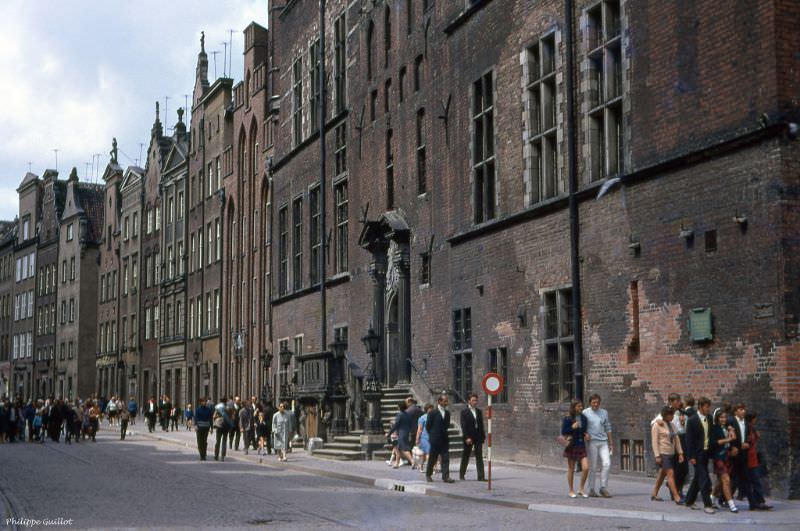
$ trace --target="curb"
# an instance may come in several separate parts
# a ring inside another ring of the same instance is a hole
[[[775,526],[794,525],[798,522],[794,519],[787,521],[769,521],[739,516],[728,518],[721,518],[717,515],[696,514],[687,509],[685,514],[621,509],[608,509],[597,507],[585,507],[547,503],[529,503],[517,501],[493,499],[478,495],[462,494],[445,491],[416,482],[401,481],[390,478],[370,478],[362,476],[316,468],[289,462],[282,465],[261,464],[276,469],[289,469],[310,474],[352,482],[380,489],[429,496],[435,496],[519,510],[560,514],[581,515],[617,519],[630,519],[682,523],[694,523],[714,525],[748,525]],[[142,433],[148,437],[189,448],[195,447],[186,442],[156,434]],[[251,462],[238,456],[226,456],[244,462]]]

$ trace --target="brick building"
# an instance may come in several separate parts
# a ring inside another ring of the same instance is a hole
[[[800,483],[796,452],[800,435],[797,327],[797,199],[792,182],[798,171],[798,94],[797,35],[788,31],[800,18],[790,2],[754,2],[721,12],[713,1],[683,5],[659,2],[601,1],[337,2],[327,2],[325,67],[330,81],[326,95],[326,200],[316,204],[320,169],[317,99],[319,18],[316,2],[298,0],[270,9],[271,68],[277,71],[271,93],[280,99],[272,168],[274,223],[272,323],[277,350],[291,349],[300,371],[294,396],[319,416],[327,398],[308,393],[312,358],[326,356],[326,340],[342,329],[359,338],[372,323],[383,339],[377,365],[385,386],[407,385],[423,399],[446,387],[456,401],[478,388],[484,372],[501,371],[508,385],[496,409],[497,453],[503,458],[538,463],[561,463],[553,437],[576,389],[575,367],[582,364],[584,392],[600,392],[616,426],[615,469],[645,473],[649,421],[671,392],[707,395],[716,403],[743,400],[759,414],[777,491],[797,496]],[[326,254],[324,333],[316,256]],[[348,358],[363,369],[367,357],[349,341]],[[322,235],[315,231],[320,214],[332,230]],[[581,325],[576,329],[570,316],[577,301]]]
[[[222,214],[225,197],[223,182],[232,172],[232,123],[231,100],[233,79],[221,77],[209,85],[208,76],[208,61],[203,38],[197,60],[191,119],[192,129],[188,165],[189,181],[187,197],[187,301],[188,313],[186,350],[188,367],[187,396],[195,400],[202,396],[218,397],[229,390],[222,383],[226,371],[223,363],[221,330],[222,312],[222,241],[223,235]]]
[[[55,383],[56,341],[56,322],[59,315],[62,323],[68,315],[66,306],[58,315],[57,301],[59,262],[59,243],[61,216],[64,208],[67,184],[65,180],[58,180],[58,172],[54,170],[45,170],[42,182],[41,211],[41,221],[38,228],[37,257],[37,273],[35,299],[36,331],[34,340],[35,380],[34,388],[36,396],[46,396],[56,393],[60,396],[64,396],[63,389],[57,389]],[[74,269],[74,260],[71,265],[65,258],[61,266],[62,282]]]
[[[126,399],[133,395],[141,404],[146,399],[141,395],[137,375],[140,364],[140,308],[141,278],[146,270],[145,263],[141,257],[141,238],[143,227],[142,194],[145,169],[130,165],[125,171],[120,186],[120,216],[122,220],[122,232],[119,244],[119,253],[122,270],[121,276],[122,292],[118,303],[120,330],[119,341],[120,357],[118,364],[121,371],[118,375],[121,379],[117,384],[116,391]]]
[[[105,191],[103,186],[80,182],[74,167],[66,184],[58,233],[58,256],[62,265],[67,264],[58,281],[57,298],[52,304],[52,324],[56,321],[55,309],[59,308],[58,330],[54,337],[57,353],[51,359],[54,382],[54,395],[67,399],[86,398],[95,390],[98,296],[98,275],[99,249],[103,234],[103,225]],[[40,278],[39,283],[44,286],[49,278],[45,269],[44,281]],[[47,315],[47,305],[43,304],[43,314]]]
[[[17,222],[1,222],[0,237],[0,396],[9,396],[13,390],[11,365],[12,351],[12,331],[14,304],[14,247],[16,236]]]
[[[223,268],[222,353],[227,388],[247,396],[268,396],[273,385],[267,386],[269,354],[272,350],[269,334],[269,244],[270,207],[266,169],[266,162],[272,143],[270,134],[271,115],[267,113],[269,72],[267,67],[268,31],[257,23],[251,23],[244,31],[244,65],[243,80],[233,87],[230,150],[225,158],[226,172],[223,181],[225,202],[224,219],[224,257],[219,257]]]
[[[96,376],[95,391],[97,395],[108,398],[119,391],[120,375],[118,344],[119,299],[121,276],[119,245],[121,233],[121,195],[120,190],[125,172],[113,155],[103,174],[104,187],[102,243],[99,251],[97,321]]]

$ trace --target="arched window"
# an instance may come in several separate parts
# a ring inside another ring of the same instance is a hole
[[[367,28],[366,40],[367,42],[366,48],[367,54],[367,75],[370,80],[373,78],[375,65],[374,62],[374,23],[370,21]]]
[[[246,136],[243,128],[240,132],[239,139],[237,157],[237,163],[238,179],[244,179],[248,177],[247,173],[249,166],[247,162],[247,151]]]
[[[389,59],[391,48],[392,39],[391,28],[391,8],[387,5],[384,12],[384,67],[388,69],[389,63]]]
[[[249,107],[250,96],[251,92],[251,82],[250,71],[248,70],[246,74],[246,78],[245,89],[246,89],[245,96],[245,101],[244,103]]]

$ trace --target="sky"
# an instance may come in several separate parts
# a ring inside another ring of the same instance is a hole
[[[155,101],[160,101],[161,119],[169,134],[177,119],[176,109],[191,103],[201,31],[205,31],[205,47],[209,57],[209,81],[222,76],[224,68],[235,81],[242,80],[243,29],[252,21],[267,27],[267,0],[259,0],[35,0],[0,0],[0,193],[0,219],[10,220],[19,214],[17,188],[29,170],[41,177],[46,169],[56,168],[64,180],[75,166],[82,181],[99,182],[109,159],[113,137],[117,138],[120,166],[136,165],[146,151],[155,114]],[[225,62],[223,42],[232,44]]]

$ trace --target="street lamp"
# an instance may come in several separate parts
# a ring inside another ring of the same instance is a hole
[[[342,338],[337,338],[334,342],[330,344],[330,348],[333,354],[331,362],[333,386],[331,398],[333,405],[331,428],[332,435],[338,435],[347,433],[347,428],[348,424],[346,416],[346,408],[347,392],[344,381],[345,370],[344,372],[345,352],[348,344],[340,339]]]
[[[288,380],[288,367],[291,362],[291,359],[293,354],[291,350],[289,350],[288,345],[284,344],[279,352],[279,359],[281,367],[281,379],[280,400],[286,400],[291,399]]]
[[[375,371],[375,357],[379,350],[381,338],[370,325],[369,332],[361,339],[370,357],[369,366],[367,372],[367,378],[363,387],[363,394],[367,404],[367,419],[365,428],[365,432],[369,434],[382,434],[383,430],[381,422],[380,414],[381,386]]]
[[[262,389],[261,397],[264,402],[267,402],[271,400],[271,395],[269,383],[271,376],[271,364],[273,360],[273,354],[266,348],[260,356],[261,363],[266,375]]]

